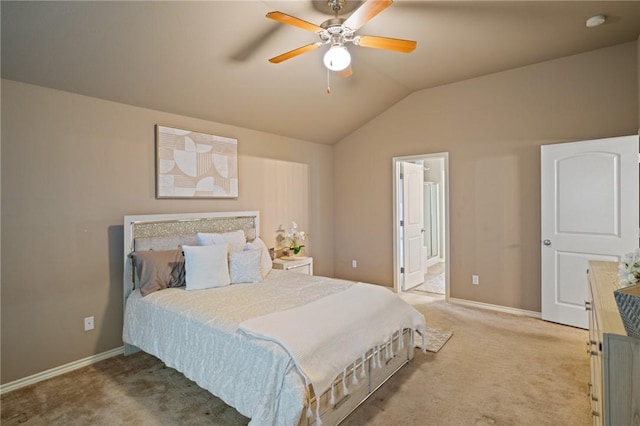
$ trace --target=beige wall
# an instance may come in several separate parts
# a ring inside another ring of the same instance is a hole
[[[273,247],[276,227],[294,220],[314,237],[308,244],[318,274],[333,275],[333,216],[325,213],[333,210],[333,166],[332,147],[181,116],[114,103],[2,79],[2,255],[2,306],[1,329],[2,384],[121,346],[122,314],[122,290],[123,216],[129,214],[259,210],[262,215],[262,235],[268,245]],[[237,138],[239,146],[240,196],[235,200],[155,200],[154,161],[154,127],[157,123]],[[96,331],[83,332],[83,317],[95,315]]]
[[[451,297],[540,312],[540,146],[544,144],[622,135],[635,134],[638,128],[638,67],[636,42],[625,44],[418,92],[400,102],[337,144],[334,151],[335,183],[335,274],[339,277],[393,286],[392,219],[392,157],[441,152],[449,152],[450,181]],[[480,286],[471,285],[471,274],[480,274]],[[351,269],[351,259],[358,259],[358,269]]]

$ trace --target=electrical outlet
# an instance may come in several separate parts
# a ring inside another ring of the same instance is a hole
[[[479,285],[479,276],[477,275],[472,275],[472,284],[475,285]]]
[[[94,318],[95,317],[92,316],[84,318],[84,331],[89,331],[94,329]]]
[[[352,268],[357,268],[357,260],[352,260]]]

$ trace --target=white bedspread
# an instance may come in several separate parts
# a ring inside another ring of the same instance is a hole
[[[424,316],[386,288],[374,285],[358,283],[342,291],[299,307],[254,318],[244,321],[240,326],[241,331],[253,337],[278,343],[290,354],[300,371],[314,387],[315,394],[319,395],[328,390],[335,377],[371,348],[384,344],[389,341],[393,334],[404,328],[416,330],[423,334],[425,326]]]
[[[326,278],[273,270],[264,282],[256,284],[240,284],[204,290],[190,291],[174,288],[159,291],[143,297],[135,290],[127,300],[122,340],[159,358],[168,366],[177,370],[251,419],[251,425],[295,425],[301,416],[307,393],[305,382],[287,353],[275,343],[249,339],[236,332],[239,324],[250,318],[297,307],[350,287],[354,283]]]
[[[144,297],[136,290],[127,299],[123,332],[123,341],[159,358],[168,366],[177,370],[251,419],[251,425],[296,425],[307,400],[305,381],[291,357],[279,344],[259,339],[252,339],[237,331],[241,323],[276,312],[291,310],[338,293],[343,294],[355,284],[345,281],[273,270],[264,282],[255,284],[240,284],[210,289],[194,291],[172,288],[155,292]],[[314,328],[311,333],[301,335],[301,339],[316,340],[318,332]],[[388,318],[387,311],[378,311],[374,316]],[[364,323],[350,328],[354,332],[364,327]],[[357,301],[352,307],[370,302]],[[336,303],[330,297],[326,303]],[[400,326],[392,325],[393,332]],[[362,354],[361,350],[350,361]],[[407,327],[413,327],[416,323],[412,322]],[[378,288],[389,293],[388,289]],[[321,328],[324,324],[315,324]]]

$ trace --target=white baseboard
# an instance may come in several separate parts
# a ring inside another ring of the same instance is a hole
[[[473,307],[490,310],[517,315],[530,317],[534,318],[541,319],[541,313],[539,312],[531,311],[509,307],[498,305],[489,304],[481,302],[472,301],[461,299],[453,298],[449,298],[448,301],[452,303]]]
[[[120,355],[124,353],[124,347],[122,346],[117,348],[79,360],[48,370],[2,385],[0,385],[0,395],[47,379],[52,378],[77,369],[96,363],[105,359]]]

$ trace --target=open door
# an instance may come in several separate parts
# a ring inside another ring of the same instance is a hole
[[[401,169],[401,201],[402,211],[401,218],[402,258],[401,269],[403,277],[401,290],[406,291],[424,282],[425,266],[425,260],[423,252],[424,218],[423,186],[424,176],[423,165],[406,162],[401,162]]]
[[[541,205],[542,319],[587,329],[588,321],[584,303],[588,296],[586,271],[590,260],[619,261],[620,257],[638,246],[639,202],[638,135],[578,142],[541,146]]]

